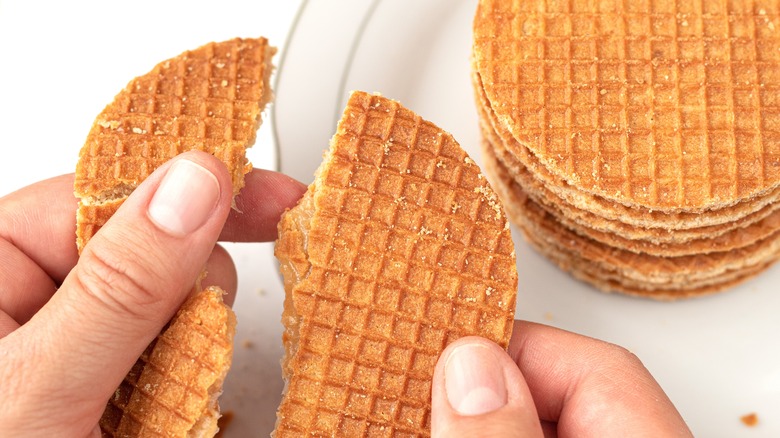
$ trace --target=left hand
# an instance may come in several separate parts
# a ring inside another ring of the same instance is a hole
[[[210,154],[189,151],[159,168],[133,192],[119,210],[85,247],[79,259],[75,243],[75,217],[77,202],[73,195],[73,174],[45,180],[0,198],[0,436],[101,436],[97,423],[108,400],[147,345],[157,335],[185,299],[205,264],[209,274],[203,285],[218,285],[229,293],[225,301],[232,303],[237,283],[235,268],[227,252],[215,243],[219,239],[233,241],[267,241],[275,239],[277,221],[285,208],[293,206],[306,187],[279,173],[255,170],[246,175],[246,186],[235,202],[244,215],[230,209],[233,193],[227,168]]]

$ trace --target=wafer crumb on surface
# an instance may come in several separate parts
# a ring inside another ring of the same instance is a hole
[[[748,414],[747,414],[740,417],[740,421],[746,426],[749,427],[753,427],[757,426],[759,422],[759,418],[757,414],[753,412]]]

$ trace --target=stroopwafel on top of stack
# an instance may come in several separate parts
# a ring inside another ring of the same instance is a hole
[[[665,299],[712,293],[751,277],[780,258],[780,1],[724,1],[622,0],[522,1],[481,0],[474,19],[473,80],[483,139],[485,166],[513,219],[534,247],[572,274],[602,289]]]

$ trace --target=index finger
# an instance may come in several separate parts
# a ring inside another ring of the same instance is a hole
[[[663,390],[637,357],[619,346],[547,326],[523,321],[516,321],[508,352],[518,365],[528,384],[541,420],[557,423],[558,437],[603,436],[634,436],[638,430],[647,436],[692,437],[685,422]]]
[[[293,207],[303,195],[307,187],[293,178],[278,172],[255,169],[245,176],[245,186],[235,200],[235,208],[231,211],[219,239],[225,241],[250,242],[259,242],[272,241],[277,238],[277,225],[283,212],[287,209]]]
[[[77,199],[73,195],[73,174],[67,174],[39,182],[0,198],[0,237],[10,242],[43,269],[57,284],[61,283],[76,263],[78,258],[75,241]],[[232,211],[220,236],[220,240],[248,242],[253,241],[269,241],[276,238],[276,223],[284,210],[294,205],[306,189],[304,185],[281,173],[259,169],[255,169],[245,176],[246,185],[236,199],[236,207],[244,212]]]
[[[76,237],[76,211],[78,202],[73,193],[73,174],[67,174],[41,181],[0,198],[0,237],[9,242],[39,266],[53,279],[59,284],[75,264],[78,257],[75,241]]]

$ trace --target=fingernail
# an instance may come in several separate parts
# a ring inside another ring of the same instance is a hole
[[[217,205],[220,194],[218,179],[205,168],[187,159],[180,159],[171,166],[154,195],[148,207],[148,214],[151,220],[161,229],[167,233],[176,236],[184,236],[200,228],[207,220]]]
[[[488,347],[477,344],[465,344],[454,349],[445,363],[445,390],[451,406],[461,415],[470,416],[480,415],[493,411],[507,404],[507,395],[503,372],[494,354]]]

